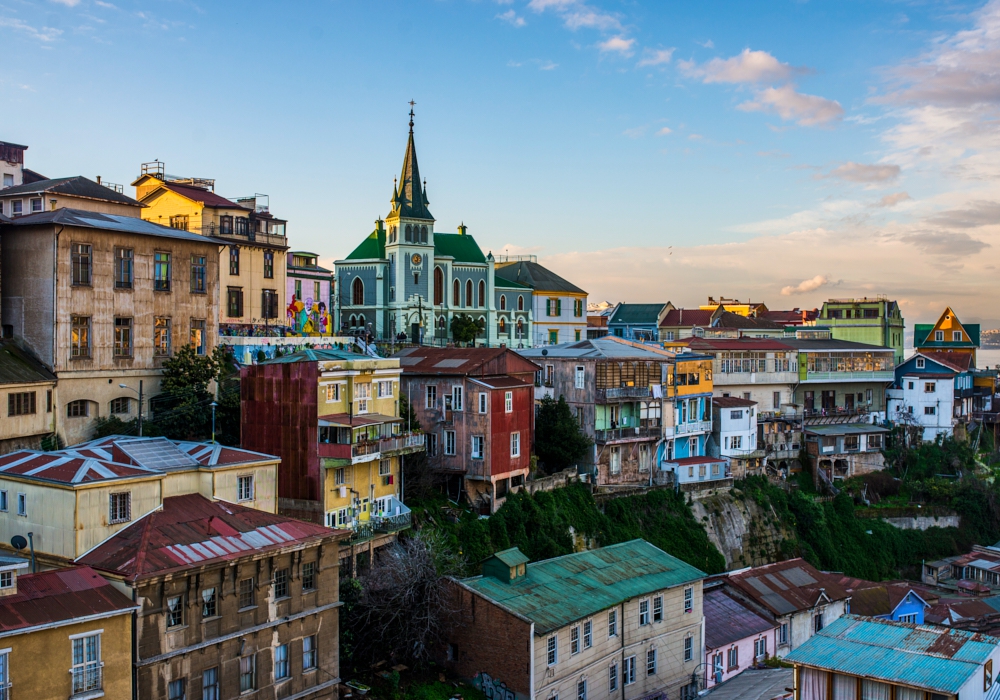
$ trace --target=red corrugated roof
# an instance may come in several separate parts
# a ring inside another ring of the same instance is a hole
[[[88,565],[69,568],[17,576],[17,594],[0,598],[0,632],[23,630],[42,625],[63,622],[72,622],[75,618],[129,612],[136,604],[109,583]]]
[[[722,396],[720,397],[712,397],[711,402],[712,400],[713,405],[723,408],[734,408],[755,406],[757,402],[751,400],[729,396]]]
[[[455,347],[439,348],[423,346],[404,349],[392,356],[399,359],[403,374],[483,375],[485,365],[499,361],[491,367],[493,376],[503,373],[512,374],[520,374],[533,373],[540,368],[532,362],[505,347],[497,348],[463,348]]]
[[[194,201],[200,202],[209,207],[241,209],[245,209],[249,212],[250,210],[232,201],[218,195],[213,192],[196,187],[181,185],[169,182],[161,182],[162,187],[173,191]]]
[[[660,325],[660,327],[681,327],[704,326],[710,326],[712,317],[714,310],[691,309],[672,309],[666,315]]]
[[[503,389],[510,388],[519,388],[533,386],[533,382],[529,382],[510,376],[502,376],[498,377],[473,378],[473,381],[487,386],[491,388]]]
[[[775,623],[764,618],[751,610],[720,588],[705,591],[703,599],[703,608],[705,619],[705,644],[708,649],[717,649],[748,637],[755,636],[775,628]]]
[[[973,356],[971,352],[943,351],[926,351],[919,353],[927,358],[953,369],[958,372],[964,372],[969,370],[972,366],[972,360]]]
[[[330,529],[319,525],[220,501],[211,501],[198,493],[164,498],[162,509],[150,513],[78,559],[79,563],[120,575],[131,581],[215,562],[237,559],[325,538],[343,538],[348,531]]]
[[[814,607],[823,593],[833,601],[849,598],[849,594],[841,587],[834,576],[822,573],[799,557],[791,560],[753,568],[727,577],[728,582],[742,593],[763,606],[777,616]]]
[[[791,351],[791,347],[776,340],[768,339],[743,338],[737,339],[726,339],[692,338],[689,342],[690,347],[701,351],[712,350],[753,351]]]

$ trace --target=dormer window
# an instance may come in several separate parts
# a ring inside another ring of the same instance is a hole
[[[935,331],[935,341],[938,342],[943,342],[944,340],[944,331]]]
[[[8,589],[13,587],[14,579],[14,575],[12,571],[2,571],[0,574],[0,589]]]
[[[925,359],[923,358],[917,358],[915,363],[917,369],[924,369],[925,367]]]

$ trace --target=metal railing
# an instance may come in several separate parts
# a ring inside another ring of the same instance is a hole
[[[411,527],[412,519],[412,513],[408,511],[397,515],[385,516],[377,516],[372,519],[375,531],[381,533],[392,533],[407,529]]]
[[[596,390],[596,398],[598,402],[602,401],[622,399],[635,399],[650,398],[652,394],[650,387],[630,387],[599,389]]]
[[[85,665],[76,667],[71,669],[72,683],[72,690],[71,699],[83,695],[88,695],[103,689],[103,662],[92,662]]]
[[[426,437],[424,433],[412,433],[408,434],[379,439],[379,445],[380,451],[384,453],[399,450],[411,448],[424,448]]]
[[[624,427],[620,428],[595,431],[595,441],[598,443],[603,443],[621,440],[648,439],[658,439],[661,435],[661,429],[658,425],[654,427]]]
[[[687,435],[691,434],[711,431],[712,425],[710,420],[679,423],[674,426],[665,428],[665,432],[669,438],[670,435]]]
[[[371,455],[377,455],[380,451],[380,441],[368,441],[366,442],[356,443],[351,446],[352,457],[354,458]]]

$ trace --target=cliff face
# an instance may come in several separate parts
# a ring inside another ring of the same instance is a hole
[[[731,493],[722,493],[695,500],[691,507],[695,518],[704,525],[709,538],[726,560],[727,569],[761,565],[777,561],[783,557],[779,555],[781,544],[785,539],[794,539],[794,534],[784,528],[776,512],[768,505],[761,505],[751,499],[736,498]]]

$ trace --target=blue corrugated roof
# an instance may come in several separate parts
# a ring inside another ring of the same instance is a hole
[[[835,672],[906,685],[947,694],[956,694],[972,675],[978,671],[1000,643],[1000,639],[959,630],[907,624],[851,615],[845,615],[819,632],[786,657],[786,661]]]
[[[508,584],[489,576],[472,577],[461,582],[485,597],[534,622],[536,634],[544,634],[619,604],[631,598],[702,579],[707,574],[638,538],[632,541],[528,564],[523,578]]]

